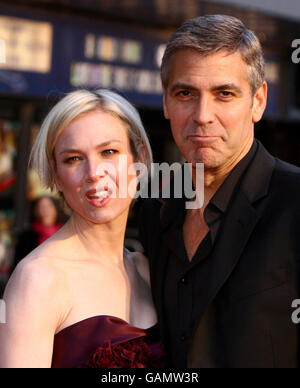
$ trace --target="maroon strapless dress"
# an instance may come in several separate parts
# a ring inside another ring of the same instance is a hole
[[[83,320],[63,329],[55,335],[52,362],[52,368],[145,368],[160,368],[164,367],[164,352],[161,344],[159,340],[159,330],[157,325],[145,330],[133,326],[121,319],[113,316],[99,315]]]

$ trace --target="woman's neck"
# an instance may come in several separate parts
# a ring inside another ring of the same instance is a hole
[[[124,241],[128,214],[123,214],[116,219],[108,223],[100,224],[95,224],[83,218],[75,212],[70,218],[66,225],[65,225],[67,233],[74,239],[74,242],[82,254],[90,259],[94,259],[98,261],[108,261],[112,264],[119,264],[123,262],[124,246]]]

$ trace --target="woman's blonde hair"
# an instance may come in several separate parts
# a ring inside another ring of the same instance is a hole
[[[54,150],[59,137],[66,127],[73,121],[86,114],[97,110],[111,114],[121,120],[126,126],[130,143],[131,150],[136,162],[141,162],[145,164],[149,172],[151,171],[152,153],[149,141],[138,111],[125,99],[119,95],[111,91],[103,89],[92,91],[81,89],[68,94],[55,105],[48,114],[43,122],[40,130],[31,152],[30,159],[30,164],[37,172],[43,184],[52,190],[56,190],[55,178],[53,168],[55,161]]]

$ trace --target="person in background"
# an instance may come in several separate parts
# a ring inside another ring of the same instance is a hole
[[[5,134],[1,121],[0,124],[0,193],[4,190],[9,187],[14,183],[15,179],[13,172],[13,161],[12,152],[9,151],[5,140]]]
[[[31,202],[31,220],[29,228],[28,228],[17,237],[17,241],[14,258],[13,269],[15,268],[19,261],[32,251],[36,247],[41,244],[58,231],[62,226],[66,220],[66,216],[63,213],[58,199],[52,196],[44,195]]]
[[[192,165],[192,180],[200,199],[204,193],[204,200],[198,209],[186,209],[186,198],[154,199],[145,200],[141,213],[141,238],[151,265],[152,288],[163,339],[173,367],[244,368],[299,367],[299,327],[292,322],[293,301],[299,298],[300,224],[300,169],[272,156],[254,136],[254,125],[262,118],[267,102],[267,85],[265,81],[264,60],[260,43],[255,34],[236,18],[225,15],[208,15],[186,21],[171,37],[164,52],[161,69],[165,118],[169,119],[173,137],[185,160]],[[203,187],[196,187],[197,163],[204,164]]]
[[[14,171],[14,148],[10,145],[6,136],[5,127],[5,123],[0,119],[0,298],[2,297],[3,291],[8,278],[13,259],[13,240],[11,232],[11,218],[7,216],[7,213],[11,212],[13,208],[13,190],[16,179]]]
[[[52,109],[44,121],[33,149],[33,163],[46,187],[56,188],[71,211],[70,218],[57,232],[29,254],[18,264],[7,285],[3,298],[6,304],[6,324],[0,324],[0,367],[132,367],[154,367],[163,365],[163,352],[160,345],[156,314],[151,295],[148,261],[142,254],[124,249],[124,240],[129,210],[141,178],[135,168],[134,162],[144,163],[150,170],[152,154],[149,142],[138,113],[130,103],[115,93],[105,90],[92,91],[78,90],[67,95]]]
[[[13,188],[16,181],[16,177],[14,172],[13,159],[14,153],[12,147],[7,143],[4,129],[2,120],[0,123],[0,209],[8,209],[13,207],[12,199],[13,195]]]

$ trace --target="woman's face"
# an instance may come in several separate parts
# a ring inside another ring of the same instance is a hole
[[[59,137],[54,151],[56,166],[56,182],[58,190],[62,192],[67,203],[75,212],[88,221],[99,224],[107,223],[121,217],[127,217],[132,197],[128,193],[128,188],[136,187],[136,174],[132,174],[129,168],[134,162],[126,127],[122,121],[111,114],[97,110],[80,117],[69,124]]]
[[[35,216],[42,224],[46,226],[50,226],[55,224],[57,219],[57,211],[55,206],[51,199],[46,197],[42,197],[37,203],[35,209]]]

